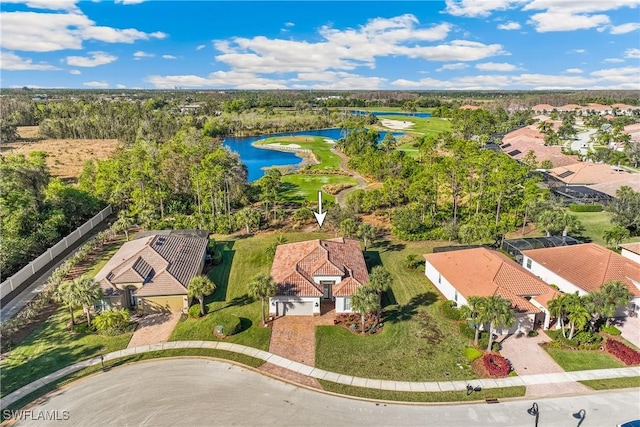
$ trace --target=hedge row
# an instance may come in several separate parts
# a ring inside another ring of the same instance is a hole
[[[603,210],[603,206],[599,204],[580,205],[576,204],[570,204],[569,206],[569,210],[573,212],[600,212]]]

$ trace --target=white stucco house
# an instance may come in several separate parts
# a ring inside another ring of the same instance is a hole
[[[618,254],[602,246],[592,243],[578,245],[527,250],[522,252],[523,256],[523,267],[547,283],[556,285],[564,293],[577,293],[584,296],[590,292],[599,291],[602,285],[612,280],[619,281],[625,284],[633,296],[630,309],[638,313],[640,309],[640,264]],[[626,314],[627,307],[620,307],[615,316],[622,316]]]
[[[276,295],[269,298],[270,314],[275,316],[292,315],[320,315],[323,301],[335,308],[336,313],[352,313],[351,296],[358,287],[368,284],[368,274],[360,243],[352,239],[336,238],[334,239],[322,239],[278,245],[270,273],[277,285]]]
[[[528,333],[538,324],[548,329],[550,316],[547,307],[548,302],[556,295],[557,291],[523,268],[514,261],[499,252],[485,248],[475,248],[462,250],[425,254],[425,275],[446,298],[456,302],[458,307],[465,305],[470,297],[488,297],[496,294],[510,301],[515,314],[516,321],[511,327],[497,326],[496,333],[501,334]]]
[[[631,260],[639,264],[640,264],[640,242],[634,242],[636,243],[620,244],[621,252],[622,256]]]

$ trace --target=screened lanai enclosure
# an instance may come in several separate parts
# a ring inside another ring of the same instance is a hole
[[[574,245],[582,243],[581,241],[569,236],[551,236],[549,237],[521,238],[515,239],[504,239],[501,245],[501,249],[513,257],[521,265],[523,257],[521,252],[525,250]]]

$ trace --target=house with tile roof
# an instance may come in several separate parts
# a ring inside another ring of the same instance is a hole
[[[352,313],[351,296],[357,288],[368,283],[368,272],[359,242],[353,239],[335,238],[333,239],[319,239],[281,245],[277,246],[271,270],[271,275],[277,285],[277,294],[269,299],[270,314],[278,316],[287,315],[309,315],[320,314],[321,303],[325,301],[334,304],[337,313]]]
[[[496,294],[510,301],[517,321],[509,328],[501,326],[495,329],[501,334],[527,333],[539,324],[548,329],[550,318],[547,304],[558,292],[502,253],[482,247],[470,249],[425,254],[425,275],[448,300],[455,301],[458,307],[465,305],[470,297],[488,297]]]
[[[96,303],[96,309],[120,308],[135,309],[144,313],[165,312],[187,312],[190,302],[187,293],[187,286],[193,277],[201,274],[204,264],[208,240],[208,232],[200,230],[169,230],[139,233],[134,240],[125,243],[98,273],[95,278],[102,288],[104,298]]]
[[[295,315],[299,316],[320,314],[321,302],[327,302],[334,307],[337,313],[352,313],[351,297],[357,288],[369,283],[369,275],[360,244],[357,240],[340,238],[333,239],[321,239],[278,245],[271,269],[271,276],[278,286],[277,294],[269,299],[269,313],[276,316]]]
[[[599,291],[602,285],[612,280],[619,281],[625,284],[633,296],[631,308],[637,312],[640,308],[640,264],[615,252],[594,243],[587,243],[578,245],[527,250],[522,251],[523,259],[523,266],[546,283],[556,285],[563,292],[584,295],[594,291]],[[626,307],[622,307],[617,311],[616,316],[625,315]]]
[[[632,243],[623,244],[619,245],[621,249],[621,254],[622,256],[631,260],[639,264],[640,264],[640,242],[636,242]]]
[[[628,172],[618,170],[610,165],[587,162],[580,162],[572,164],[561,166],[552,169],[547,172],[548,184],[551,187],[574,185],[592,185],[620,181],[640,177],[640,175],[632,174]]]

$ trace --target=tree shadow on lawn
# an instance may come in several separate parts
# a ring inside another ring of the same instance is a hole
[[[438,295],[435,293],[430,291],[428,292],[416,295],[405,305],[397,305],[387,310],[385,314],[385,322],[400,322],[412,319],[418,312],[419,307],[433,305],[438,299]]]
[[[383,252],[390,251],[400,251],[406,248],[406,245],[402,243],[393,243],[389,240],[384,239],[386,240],[377,241],[377,242],[376,246],[382,248]]]
[[[205,297],[205,304],[217,301],[222,301],[226,300],[227,288],[228,288],[229,276],[236,250],[233,251],[234,241],[224,241],[222,242],[217,242],[216,246],[222,253],[223,257],[223,261],[220,265],[211,266],[206,275],[216,284],[216,291],[211,295]]]
[[[300,186],[296,184],[288,182],[282,182],[279,189],[279,193],[284,195],[287,201],[295,203],[302,204],[306,202],[306,198],[302,195],[298,193],[302,190]]]
[[[365,253],[364,251],[364,256],[367,267],[369,271],[370,272],[373,267],[380,265],[382,265],[382,261],[380,257],[380,255],[378,251],[366,251]]]

